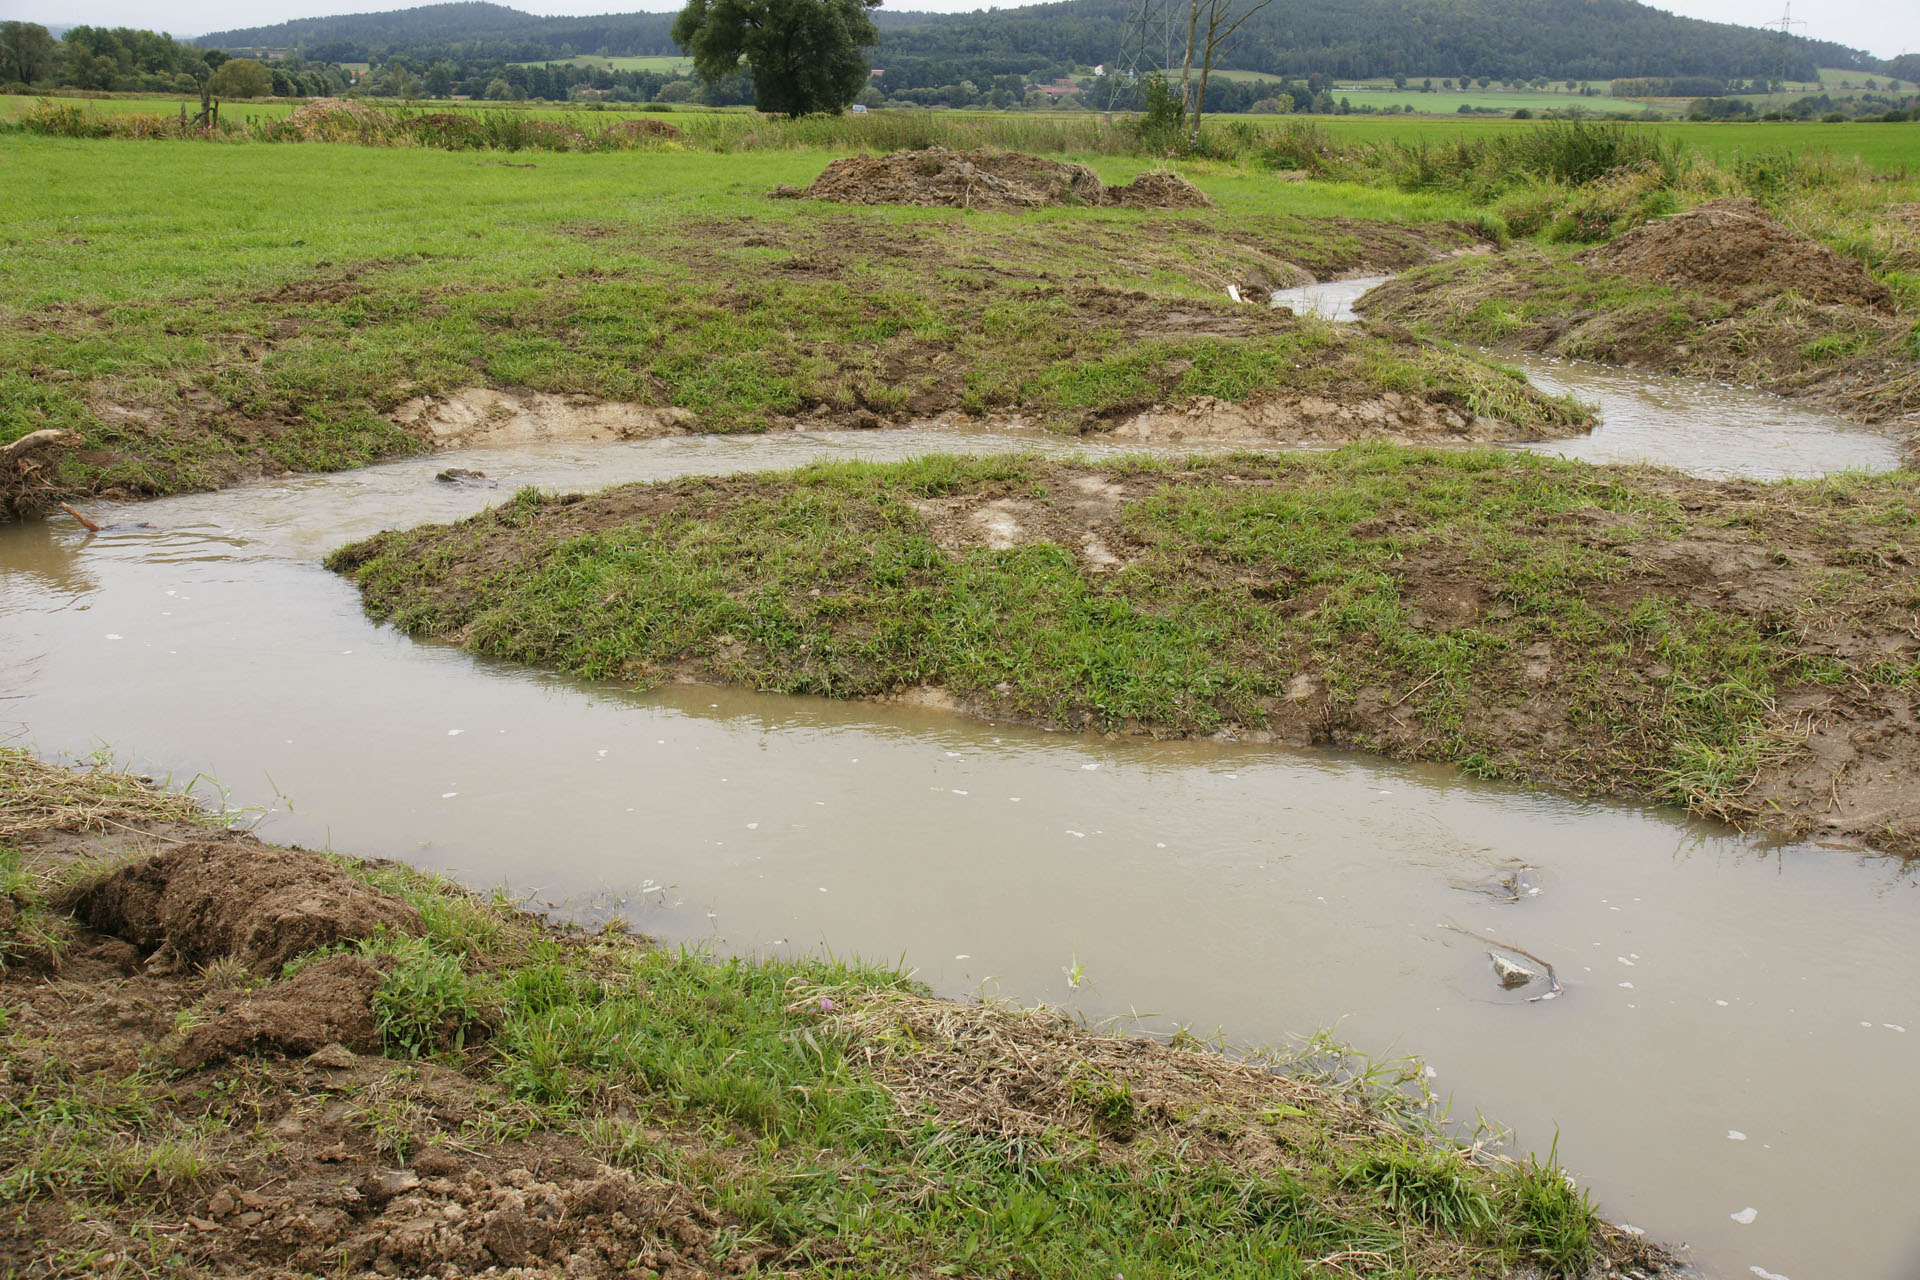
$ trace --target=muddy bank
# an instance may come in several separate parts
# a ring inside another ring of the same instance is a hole
[[[494,656],[638,682],[695,679],[841,697],[896,697],[930,685],[954,705],[997,718],[1119,733],[1211,734],[1358,747],[1591,794],[1664,799],[1761,830],[1842,838],[1905,854],[1920,850],[1920,799],[1907,781],[1920,764],[1911,586],[1920,540],[1905,476],[1777,484],[1713,483],[1642,469],[1588,467],[1509,454],[1425,452],[1375,445],[1308,457],[1252,456],[1071,466],[1028,458],[820,467],[779,477],[692,480],[563,499],[527,496],[459,524],[383,535],[340,551],[330,563],[355,575],[372,616]]]
[[[1730,382],[1812,399],[1860,421],[1886,425],[1912,443],[1920,441],[1920,357],[1914,316],[1897,311],[1890,290],[1857,262],[1776,221],[1751,199],[1717,201],[1631,230],[1599,248],[1582,251],[1528,248],[1416,269],[1370,293],[1358,307],[1369,317],[1443,335]]]
[[[1197,188],[1169,171],[1153,170],[1122,186],[1107,187],[1093,170],[1085,165],[996,149],[956,151],[936,146],[876,156],[860,155],[833,160],[807,188],[776,187],[772,193],[776,198],[804,198],[862,205],[894,204],[998,210],[1014,210],[1066,205],[1170,209],[1211,208],[1213,203]]]
[[[1419,1098],[1358,1087],[1329,1059],[1231,1059],[1196,1045],[1106,1036],[1049,1013],[937,1001],[894,974],[841,964],[728,962],[655,951],[617,930],[582,935],[396,867],[279,848],[201,826],[189,805],[116,774],[77,774],[0,752],[0,844],[7,877],[0,931],[1,1148],[17,1227],[0,1241],[0,1267],[27,1277],[176,1272],[222,1276],[559,1275],[942,1274],[959,1258],[1064,1278],[1127,1264],[1198,1276],[1225,1249],[1289,1276],[1357,1250],[1429,1276],[1657,1274],[1669,1261],[1637,1235],[1598,1222],[1559,1171],[1454,1149],[1423,1128]],[[185,909],[213,871],[267,881],[277,919],[329,944],[265,966],[230,926],[255,908]],[[1449,1217],[1404,1187],[1431,1179],[1474,1211]],[[1140,1242],[1127,1223],[1172,1217],[1184,1231]]]

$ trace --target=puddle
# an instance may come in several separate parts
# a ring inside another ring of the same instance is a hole
[[[1360,758],[1205,743],[1109,743],[959,720],[939,713],[680,687],[645,695],[480,661],[371,627],[349,583],[317,567],[325,550],[381,528],[460,517],[529,484],[572,488],[709,471],[789,467],[811,459],[1030,448],[1031,438],[918,431],[540,447],[457,454],[90,513],[114,527],[89,540],[66,523],[0,527],[0,738],[79,757],[105,745],[119,761],[174,778],[217,777],[234,804],[269,808],[262,835],[451,869],[476,887],[506,882],[566,911],[618,913],[649,933],[749,952],[821,949],[906,962],[938,990],[1068,1002],[1087,1013],[1274,1043],[1327,1025],[1373,1055],[1422,1054],[1458,1117],[1497,1116],[1532,1150],[1552,1144],[1613,1216],[1694,1249],[1711,1275],[1911,1280],[1920,1264],[1908,1169],[1920,1126],[1909,1092],[1920,1067],[1920,894],[1913,873],[1860,854],[1814,848],[1775,850],[1665,812],[1578,802]],[[1550,964],[1564,992],[1546,1002],[1531,978],[1504,989],[1491,955]],[[497,490],[434,482],[434,473],[454,466],[485,471]]]
[[[1650,462],[1713,479],[1811,477],[1845,470],[1890,471],[1900,467],[1900,448],[1892,438],[1875,430],[1779,396],[1658,373],[1625,370],[1601,364],[1506,350],[1489,350],[1482,353],[1498,363],[1524,371],[1535,386],[1554,394],[1570,394],[1598,409],[1601,423],[1587,436],[1509,446],[1596,463]],[[1376,276],[1304,286],[1273,293],[1273,305],[1339,322],[1355,322],[1354,301],[1391,277]]]

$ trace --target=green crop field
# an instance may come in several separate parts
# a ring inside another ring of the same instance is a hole
[[[612,57],[588,55],[579,55],[568,59],[550,59],[516,63],[511,65],[569,65],[583,67],[601,67],[615,72],[648,71],[663,74],[692,74],[692,59],[681,56],[632,56]]]

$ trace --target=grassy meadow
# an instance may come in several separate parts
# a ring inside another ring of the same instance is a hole
[[[1450,197],[1335,184],[1283,184],[1239,169],[1201,176],[1218,208],[1177,213],[1064,208],[1017,214],[767,200],[771,186],[809,183],[826,160],[818,151],[528,153],[508,164],[485,153],[314,144],[278,146],[0,138],[6,254],[0,258],[0,439],[47,427],[78,430],[89,447],[62,460],[76,492],[158,493],[218,485],[263,469],[333,470],[425,447],[386,416],[405,399],[477,384],[685,408],[708,430],[756,430],[800,414],[817,421],[901,420],[948,411],[1018,410],[1069,432],[1174,394],[1240,398],[1276,388],[1442,394],[1523,420],[1565,424],[1568,411],[1494,370],[1440,348],[1410,346],[1227,301],[1228,283],[1338,274],[1363,262],[1410,262],[1474,242],[1468,205]],[[1095,157],[1103,176],[1121,182],[1150,166],[1146,159]],[[1150,314],[1175,302],[1200,319],[1170,327]]]

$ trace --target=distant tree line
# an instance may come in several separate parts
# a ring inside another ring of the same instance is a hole
[[[1597,81],[1625,78],[1810,81],[1822,65],[1920,80],[1920,65],[1903,71],[1843,45],[1679,17],[1631,0],[1278,0],[1248,23],[1223,65],[1297,79],[1316,74],[1347,80],[1392,76]],[[395,55],[430,64],[559,62],[579,54],[624,56],[680,53],[671,33],[673,14],[639,13],[581,18],[540,18],[493,3],[457,3],[385,13],[310,19],[202,37],[201,46],[236,50],[297,51],[315,61],[378,62]],[[1068,0],[1058,3],[945,15],[877,10],[872,15],[882,39],[871,61],[891,73],[908,62],[961,66],[950,79],[900,87],[919,90],[971,81],[978,89],[997,77],[1113,63],[1123,47],[1136,0]]]
[[[0,85],[87,90],[197,94],[209,81],[215,93],[228,96],[317,96],[345,91],[349,79],[339,67],[315,64],[296,56],[269,65],[248,59],[232,60],[226,52],[185,45],[163,33],[125,28],[71,27],[57,40],[40,24],[11,21],[0,24]]]
[[[1920,119],[1920,95],[1870,93],[1837,99],[1823,93],[1804,96],[1784,105],[1773,105],[1736,97],[1712,97],[1696,99],[1691,105],[1688,118],[1701,121],[1820,120],[1829,122],[1860,121],[1906,122]]]

